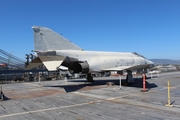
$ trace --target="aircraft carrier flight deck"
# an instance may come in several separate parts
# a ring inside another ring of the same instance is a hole
[[[0,102],[0,120],[43,120],[121,120],[168,120],[170,119],[175,120],[179,120],[180,116],[180,72],[170,72],[168,73],[161,73],[158,78],[156,75],[151,79],[150,75],[147,75],[146,86],[147,92],[142,92],[143,87],[142,80],[141,76],[134,76],[135,80],[134,84],[128,86],[124,84],[125,78],[126,77],[122,77],[122,85],[120,87],[119,76],[115,77],[104,77],[94,78],[95,82],[91,83],[86,81],[86,79],[79,79],[57,80],[51,81],[33,82],[21,83],[5,84],[1,84],[4,96],[4,100]],[[168,86],[168,80],[171,86],[169,88]],[[170,88],[170,93],[168,95],[168,89]]]

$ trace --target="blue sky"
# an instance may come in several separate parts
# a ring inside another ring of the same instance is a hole
[[[85,50],[102,51],[129,52],[137,52],[145,56],[146,58],[151,59],[156,58],[180,60],[180,0],[1,0],[0,7],[0,42],[1,40],[0,48],[17,56],[24,59],[26,53],[30,53],[30,51],[34,49],[33,39],[33,32],[31,28],[33,25],[44,26],[49,28],[61,34]]]

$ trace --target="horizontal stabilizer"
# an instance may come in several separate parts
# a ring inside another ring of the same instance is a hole
[[[63,60],[59,61],[47,61],[42,63],[46,66],[46,67],[48,70],[49,71],[57,71],[55,70],[59,69],[59,67],[63,61]]]
[[[58,56],[39,56],[40,59],[48,70],[49,71],[53,71],[57,70],[62,63],[65,58],[66,57]]]
[[[54,71],[58,69],[59,69],[59,67],[62,63],[65,58],[66,57],[58,56],[40,56],[36,58],[31,62],[29,64],[25,69],[25,70],[29,70],[30,69],[35,68],[43,64],[44,64],[48,71]]]
[[[25,70],[29,70],[33,68],[35,68],[41,65],[42,65],[42,61],[38,58],[35,58],[31,63],[30,62],[28,66],[26,66]]]

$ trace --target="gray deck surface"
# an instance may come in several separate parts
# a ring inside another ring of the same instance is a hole
[[[2,84],[4,95],[11,99],[4,101],[0,101],[0,120],[66,120],[130,120],[180,120],[180,72],[172,72],[170,73],[164,73],[160,74],[160,77],[156,77],[152,79],[148,78],[147,83],[148,92],[141,92],[142,88],[142,81],[140,77],[134,76],[135,82],[133,85],[129,86],[122,85],[122,89],[119,89],[119,77],[108,77],[94,78],[96,82],[90,83],[86,83],[86,79],[81,79],[69,80],[66,83],[64,80],[50,81],[42,81],[39,86],[39,82],[6,84]],[[173,107],[168,107],[164,105],[167,104],[167,81],[170,80],[171,88],[171,100]],[[112,86],[106,84],[110,81],[116,84]],[[126,77],[122,77],[122,84],[124,81]]]

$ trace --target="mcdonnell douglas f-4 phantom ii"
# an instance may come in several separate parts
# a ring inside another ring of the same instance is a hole
[[[155,64],[144,57],[136,53],[130,52],[113,52],[91,51],[86,51],[81,48],[65,38],[50,29],[45,27],[33,26],[32,28],[34,32],[34,50],[37,54],[37,57],[28,65],[26,69],[30,69],[34,67],[39,65],[44,64],[48,71],[54,71],[58,69],[60,65],[67,67],[71,74],[72,73],[82,73],[87,74],[87,81],[92,82],[93,78],[91,74],[93,72],[117,71],[120,73],[124,70],[126,70],[128,74],[127,75],[127,82],[129,83],[133,82],[132,70],[138,70],[136,71],[144,70],[154,65]]]

